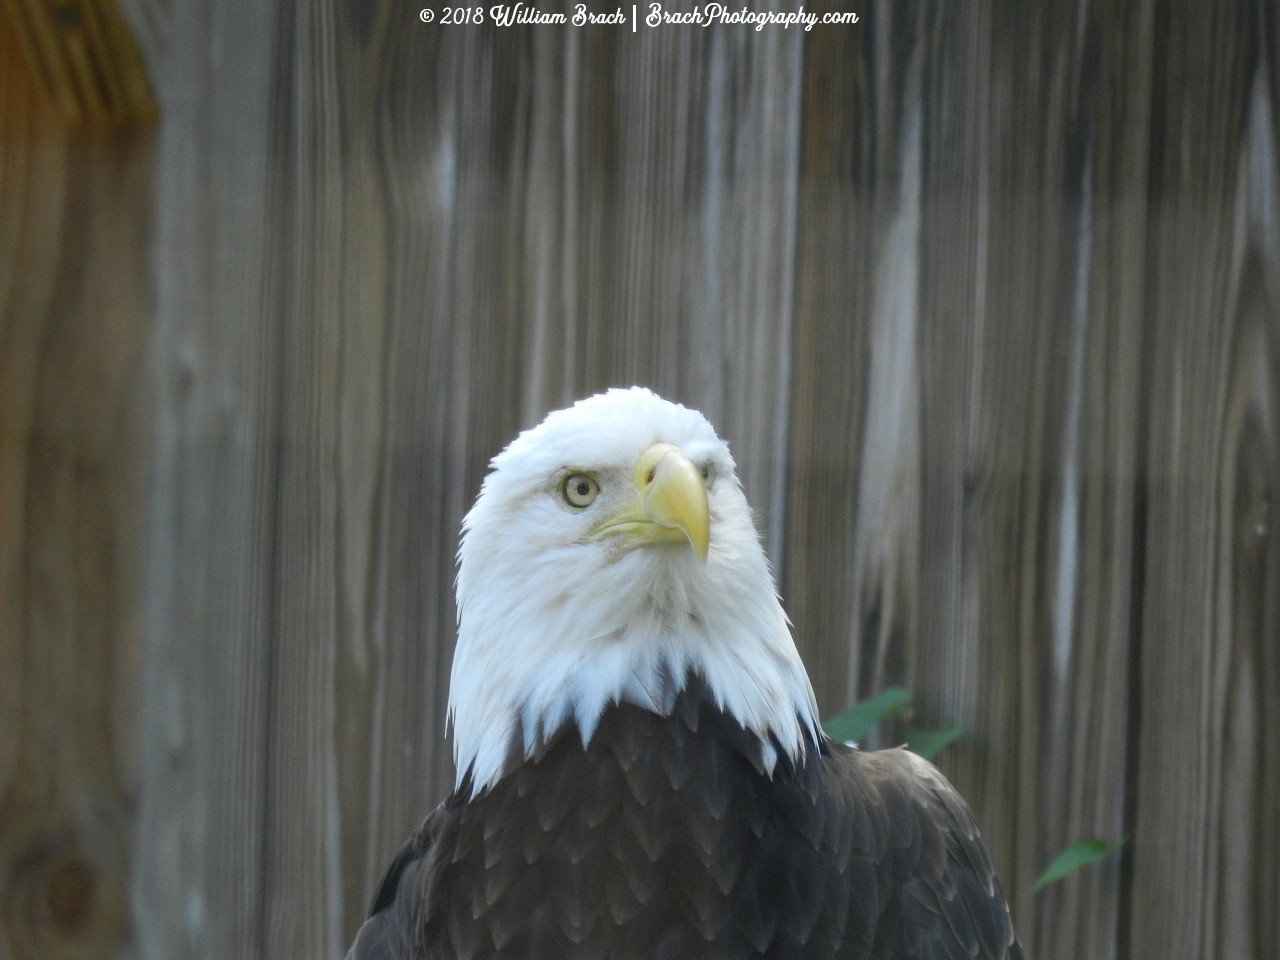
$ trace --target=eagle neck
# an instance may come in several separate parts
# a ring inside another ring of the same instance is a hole
[[[583,744],[589,744],[607,711],[622,706],[636,707],[662,718],[673,716],[685,703],[702,702],[732,718],[759,743],[761,770],[770,775],[781,756],[793,764],[801,761],[820,736],[812,689],[788,631],[781,643],[748,645],[744,642],[698,643],[694,652],[686,638],[614,638],[593,648],[590,653],[547,651],[536,672],[506,680],[472,666],[456,660],[451,696],[459,786],[466,780],[476,792],[492,785],[522,760],[533,758],[572,726]]]
[[[748,729],[718,703],[706,678],[690,670],[671,690],[669,709],[662,713],[628,702],[609,704],[601,714],[591,735],[586,737],[571,717],[551,732],[536,731],[529,749],[523,729],[513,731],[500,774],[487,784],[477,783],[469,770],[461,779],[454,794],[455,802],[468,802],[505,786],[512,778],[545,777],[553,767],[567,761],[579,765],[582,752],[629,769],[638,758],[633,753],[673,740],[687,755],[690,742],[702,738],[716,745],[707,748],[738,757],[744,772],[771,780],[778,776],[810,778],[817,770],[815,762],[822,752],[822,737],[801,718],[796,718],[804,730],[802,748],[794,753],[786,749],[772,733],[763,736]],[[654,775],[680,776],[654,767]]]

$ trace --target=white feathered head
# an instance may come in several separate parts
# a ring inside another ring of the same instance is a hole
[[[612,703],[628,702],[665,714],[689,672],[701,674],[716,702],[767,743],[772,739],[795,758],[818,736],[814,696],[791,636],[729,450],[702,415],[641,388],[611,390],[550,414],[494,458],[476,503],[464,521],[457,583],[459,630],[451,679],[450,708],[459,784],[469,772],[476,793],[499,778],[517,736],[526,756],[565,722],[575,722],[587,742],[603,711]]]

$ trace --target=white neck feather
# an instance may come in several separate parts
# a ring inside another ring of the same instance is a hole
[[[770,734],[794,760],[819,733],[813,692],[773,588],[762,553],[752,531],[750,543],[713,543],[707,568],[700,568],[690,552],[675,558],[636,550],[601,568],[591,590],[557,589],[553,562],[540,566],[517,553],[489,558],[484,579],[459,588],[460,625],[449,693],[459,785],[469,770],[474,793],[493,784],[502,773],[517,732],[523,734],[525,756],[568,720],[576,723],[586,743],[609,704],[629,702],[662,714],[671,708],[666,686],[693,671],[702,674],[717,705],[765,741],[766,765],[772,767]],[[745,562],[757,576],[741,577]]]

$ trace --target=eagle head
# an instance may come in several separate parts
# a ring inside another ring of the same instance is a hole
[[[457,585],[458,638],[451,678],[449,709],[459,781],[477,793],[501,778],[511,758],[529,757],[566,724],[574,723],[585,745],[606,708],[625,701],[665,715],[690,676],[701,676],[714,703],[763,740],[770,769],[779,749],[796,758],[819,737],[813,693],[795,646],[727,446],[702,415],[641,388],[611,390],[550,414],[541,424],[522,433],[494,458],[479,495],[463,524]]]

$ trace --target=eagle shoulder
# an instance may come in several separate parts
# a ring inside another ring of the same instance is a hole
[[[346,960],[412,960],[421,954],[416,951],[415,934],[424,904],[421,894],[434,834],[444,810],[438,807],[421,825],[400,848],[385,871],[372,899],[368,914],[346,956]]]
[[[862,859],[879,867],[874,873],[888,882],[888,889],[877,890],[881,911],[870,956],[918,958],[960,955],[987,960],[1022,960],[1023,956],[995,870],[970,808],[937,768],[914,753],[900,749],[867,752],[832,742],[824,743],[827,804],[842,811],[839,847],[841,858]],[[863,891],[851,889],[855,902]]]

